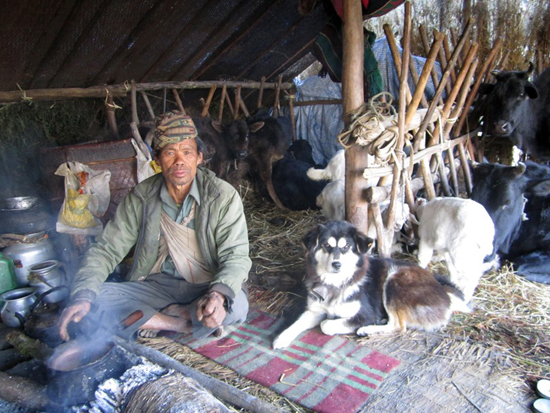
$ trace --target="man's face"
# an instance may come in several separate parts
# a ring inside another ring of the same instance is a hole
[[[203,160],[203,155],[197,151],[196,139],[187,139],[178,143],[170,144],[161,149],[160,153],[157,157],[157,161],[162,168],[162,172],[168,183],[177,186],[185,186],[191,184],[196,175],[197,167]]]

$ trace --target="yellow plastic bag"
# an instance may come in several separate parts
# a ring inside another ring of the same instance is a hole
[[[99,218],[105,213],[109,205],[110,199],[109,183],[111,174],[109,170],[99,171],[93,170],[86,165],[76,162],[67,162],[59,166],[54,174],[65,177],[65,198],[58,216],[56,227],[57,232],[73,234],[94,235],[98,235],[102,232],[103,226]]]

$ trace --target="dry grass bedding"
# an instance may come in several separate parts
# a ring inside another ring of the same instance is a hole
[[[500,270],[486,273],[480,282],[473,301],[475,309],[471,314],[455,314],[447,327],[436,333],[410,331],[381,336],[360,338],[350,335],[348,338],[402,360],[404,367],[394,382],[387,378],[362,411],[407,411],[438,407],[453,411],[496,411],[485,406],[526,408],[534,396],[533,389],[538,378],[550,378],[550,286],[531,282],[515,274],[510,266],[505,265]],[[285,213],[266,200],[260,199],[250,186],[240,187],[247,216],[253,265],[250,277],[250,301],[256,308],[280,316],[296,297],[293,288],[303,275],[304,255],[301,239],[310,228],[325,221],[319,211],[296,211]],[[162,351],[192,367],[289,411],[302,412],[308,411],[266,388],[248,380],[165,337],[153,339],[141,339],[141,342]],[[519,403],[513,407],[503,395],[510,393]],[[409,390],[396,397],[393,393],[399,387]],[[433,271],[445,271],[443,264],[434,264]],[[454,407],[448,405],[451,392],[457,401]],[[412,255],[398,258],[415,260]],[[419,391],[423,397],[416,397]]]

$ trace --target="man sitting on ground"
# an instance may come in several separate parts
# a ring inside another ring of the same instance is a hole
[[[157,161],[163,172],[145,180],[136,186],[119,205],[115,215],[107,224],[102,234],[86,253],[71,285],[71,301],[62,313],[59,326],[60,336],[67,342],[70,338],[67,329],[70,322],[78,323],[85,317],[97,328],[98,324],[128,339],[139,330],[141,335],[152,336],[162,330],[180,333],[193,333],[197,339],[221,332],[221,326],[245,321],[248,310],[248,300],[244,287],[251,265],[246,221],[240,196],[233,187],[200,165],[203,159],[204,146],[190,117],[177,112],[169,112],[156,119],[153,144]],[[121,283],[105,282],[108,276],[134,247],[134,260],[126,281]],[[121,330],[119,325],[133,321],[131,325]]]

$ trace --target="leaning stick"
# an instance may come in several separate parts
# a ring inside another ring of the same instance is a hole
[[[216,85],[212,85],[209,92],[205,105],[201,113],[201,117],[204,117],[208,115],[210,106],[216,89]]]

